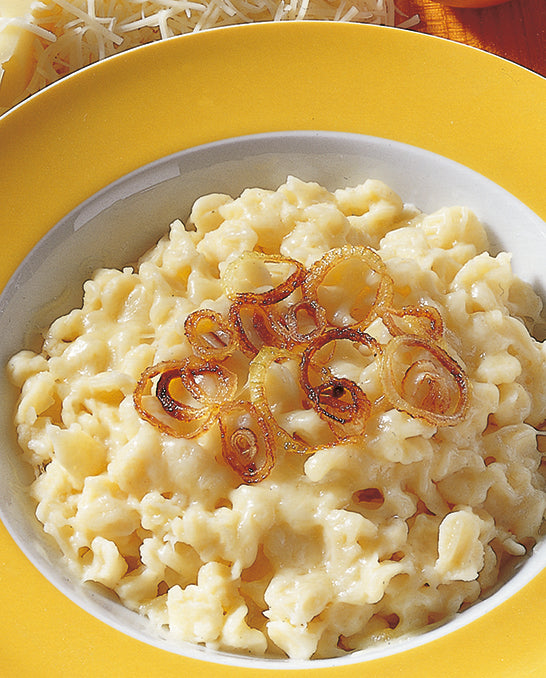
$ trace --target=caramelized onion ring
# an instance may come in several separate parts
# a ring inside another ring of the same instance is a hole
[[[372,409],[372,405],[368,397],[354,381],[342,378],[321,384],[316,390],[318,396],[317,405],[321,413],[328,417],[327,423],[338,440],[347,440],[363,434]]]
[[[181,363],[177,361],[167,361],[148,367],[141,375],[133,394],[134,405],[141,418],[151,424],[163,433],[178,438],[185,437],[190,438],[198,435],[211,425],[212,413],[210,406],[194,407],[187,404],[176,406],[173,400],[170,410],[166,409],[156,396],[145,394],[153,386],[152,382],[157,376],[174,372],[179,373]],[[185,426],[178,422],[184,422]]]
[[[312,363],[317,352],[329,343],[344,340],[348,340],[368,347],[375,357],[381,354],[381,347],[375,339],[360,329],[348,327],[340,329],[331,329],[324,332],[316,338],[306,348],[303,353],[300,366],[300,377],[301,383],[313,406],[319,414],[339,424],[352,424],[351,434],[361,433],[371,410],[371,402],[356,383],[348,379],[329,379],[316,386],[311,384],[310,373],[311,366],[316,368]],[[339,436],[339,426],[334,430]],[[326,370],[323,366],[320,370],[323,374]],[[344,397],[349,394],[349,401]]]
[[[237,388],[237,377],[235,373],[213,361],[205,360],[191,356],[185,360],[180,376],[182,382],[195,399],[216,408],[220,404],[233,398]]]
[[[266,254],[254,251],[246,251],[238,258],[227,265],[222,274],[222,281],[226,295],[230,300],[247,303],[257,303],[266,305],[273,304],[289,296],[302,282],[306,275],[306,268],[298,261],[279,254]],[[264,292],[237,292],[235,281],[238,276],[238,268],[246,261],[254,261],[263,264],[289,265],[295,269],[283,282]]]
[[[304,299],[289,306],[282,318],[287,333],[286,337],[288,344],[292,346],[303,344],[311,340],[321,332],[325,327],[327,322],[325,309],[314,300]],[[303,333],[300,329],[301,322],[300,315],[304,315],[311,321],[312,327]]]
[[[200,309],[188,315],[184,324],[184,329],[186,336],[195,354],[203,358],[222,360],[231,354],[237,347],[236,337],[231,327],[221,314],[209,309]]]
[[[391,307],[381,310],[381,316],[385,325],[392,336],[396,336],[406,334],[419,335],[435,341],[441,338],[443,331],[443,321],[440,313],[435,307],[424,304],[417,306],[408,306],[397,309]],[[407,330],[404,330],[402,324],[396,320],[398,319],[407,325]]]
[[[237,301],[231,304],[229,312],[229,320],[237,336],[238,343],[242,351],[250,357],[256,356],[262,345],[272,345],[278,347],[284,347],[286,343],[285,335],[277,319],[270,311],[270,307],[265,308],[258,304]],[[245,324],[245,315],[247,320]]]
[[[295,438],[279,425],[270,409],[266,393],[266,381],[268,371],[272,363],[293,359],[293,354],[289,351],[277,349],[265,345],[250,364],[248,381],[251,401],[267,423],[270,429],[272,442],[274,441],[276,447],[301,454],[309,452],[310,448],[301,441]]]
[[[319,408],[323,412],[329,417],[340,424],[346,424],[354,420],[356,411],[360,411],[367,416],[371,407],[369,400],[358,385],[354,381],[344,378],[338,378],[321,384],[314,389],[313,393],[316,397],[316,401]]]
[[[351,258],[355,258],[366,265],[370,270],[379,276],[379,280],[373,300],[366,312],[354,320],[356,321],[349,326],[359,325],[365,328],[378,314],[379,310],[385,307],[392,306],[394,284],[392,279],[387,272],[386,266],[381,258],[375,251],[368,247],[346,245],[346,246],[328,251],[316,262],[310,268],[302,284],[303,295],[306,299],[320,302],[318,289],[325,280],[328,274],[336,267]]]
[[[237,336],[238,345],[246,355],[254,357],[263,345],[279,348],[292,348],[306,343],[319,334],[326,325],[326,315],[324,309],[315,301],[302,300],[290,305],[281,313],[272,304],[264,307],[258,304],[236,301],[232,303],[229,312],[230,324]],[[302,314],[307,317],[311,326],[307,331],[300,331],[301,319]]]
[[[440,347],[425,339],[411,335],[401,335],[391,340],[384,353],[382,364],[382,380],[385,392],[394,407],[416,417],[422,418],[432,424],[439,426],[451,426],[462,420],[468,408],[469,392],[469,385],[466,375],[457,362]]]
[[[225,461],[241,478],[246,483],[255,483],[259,482],[269,475],[274,465],[275,459],[268,426],[259,412],[250,402],[244,401],[223,404],[219,412],[219,424],[222,443],[222,454]]]
[[[146,369],[141,375],[133,394],[134,406],[141,417],[163,432],[174,437],[192,438],[198,435],[210,427],[221,404],[234,397],[237,385],[236,375],[225,368],[213,362],[205,362],[193,356],[182,361],[173,360],[161,362]],[[181,400],[185,390],[199,406]],[[152,389],[156,377],[155,395],[147,395],[147,391]],[[178,386],[179,394],[173,393]],[[213,384],[209,383],[212,376]]]

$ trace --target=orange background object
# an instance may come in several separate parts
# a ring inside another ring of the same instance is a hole
[[[480,8],[470,8],[471,5],[499,3],[499,0],[402,0],[396,0],[396,7],[409,16],[419,15],[420,23],[411,29],[420,32],[448,39],[482,49],[510,60],[546,77],[546,3],[542,0],[513,0],[492,6]],[[460,7],[447,6],[460,3]]]

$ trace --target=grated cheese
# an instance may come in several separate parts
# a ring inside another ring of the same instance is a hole
[[[395,26],[397,13],[393,0],[0,0],[0,113],[65,75],[112,55],[139,45],[184,34],[227,25],[266,21],[321,20],[368,23]],[[419,22],[419,17],[415,16],[401,20],[398,26],[408,28]]]

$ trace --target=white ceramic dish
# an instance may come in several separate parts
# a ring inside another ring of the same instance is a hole
[[[546,247],[546,227],[543,221],[509,193],[482,176],[454,162],[418,148],[385,139],[350,134],[309,131],[266,134],[230,139],[186,150],[156,162],[128,175],[90,198],[57,224],[33,249],[11,279],[0,298],[0,359],[4,365],[12,354],[30,342],[42,326],[81,303],[81,285],[98,266],[120,267],[133,261],[166,232],[173,218],[185,219],[195,198],[209,192],[224,192],[236,195],[249,185],[275,189],[289,174],[322,183],[330,189],[357,184],[369,177],[383,180],[406,200],[429,212],[446,205],[463,204],[471,207],[486,226],[494,250],[511,250],[515,272],[542,293],[546,290],[546,273],[542,264]],[[0,517],[23,552],[51,583],[77,604],[106,623],[146,643],[193,658],[234,665],[284,670],[311,667],[310,662],[247,659],[190,645],[176,646],[152,633],[145,619],[131,612],[97,590],[72,581],[63,570],[56,547],[44,535],[24,490],[29,476],[19,463],[11,416],[15,394],[3,371],[0,378],[0,397],[10,405],[1,409],[1,430],[5,432],[0,444],[0,459],[5,472],[0,475]],[[546,564],[546,544],[542,542],[513,578],[496,593],[435,630],[368,651],[358,652],[340,659],[312,661],[313,668],[360,662],[402,651],[430,641],[463,626],[494,608],[528,583]]]

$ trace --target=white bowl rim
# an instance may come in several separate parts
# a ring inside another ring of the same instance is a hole
[[[408,170],[408,159],[420,163],[420,174],[433,171],[460,177],[466,191],[472,186],[475,193],[500,202],[505,210],[519,219],[510,234],[505,225],[492,241],[492,249],[503,249],[507,240],[516,244],[522,234],[531,231],[546,245],[546,226],[538,216],[503,188],[471,169],[430,151],[397,141],[360,134],[310,130],[258,134],[224,139],[183,150],[150,163],[119,179],[93,195],[73,210],[42,238],[19,266],[0,295],[0,347],[4,361],[12,352],[12,347],[6,350],[6,314],[14,298],[39,266],[44,253],[48,254],[68,232],[77,232],[106,210],[138,194],[184,174],[183,165],[188,162],[202,171],[214,157],[219,164],[232,162],[229,158],[238,157],[237,162],[255,161],[260,156],[276,155],[287,157],[311,152],[325,159],[334,157],[343,162],[343,154],[358,156],[364,148],[380,166],[394,158],[403,158]],[[136,613],[128,612],[134,623],[129,627],[119,619],[120,605],[91,590],[87,590],[84,595],[62,571],[52,567],[43,545],[28,543],[29,532],[21,532],[21,520],[11,487],[21,488],[11,469],[0,481],[0,518],[17,545],[40,572],[61,592],[75,603],[110,626],[141,641],[171,652],[192,658],[215,663],[260,669],[314,669],[361,663],[411,649],[433,641],[475,621],[504,602],[531,581],[546,565],[546,545],[543,541],[535,547],[535,552],[500,589],[439,627],[374,648],[355,652],[340,658],[307,660],[263,659],[216,651],[187,643],[176,644],[169,640],[149,635],[146,625]],[[542,293],[546,285],[538,255],[536,261],[520,263],[520,276],[533,283],[538,283]],[[478,216],[487,223],[492,218],[484,202],[478,198]],[[3,440],[0,455],[5,456],[5,444]],[[424,206],[424,212],[432,208]],[[444,204],[441,198],[438,207]]]

